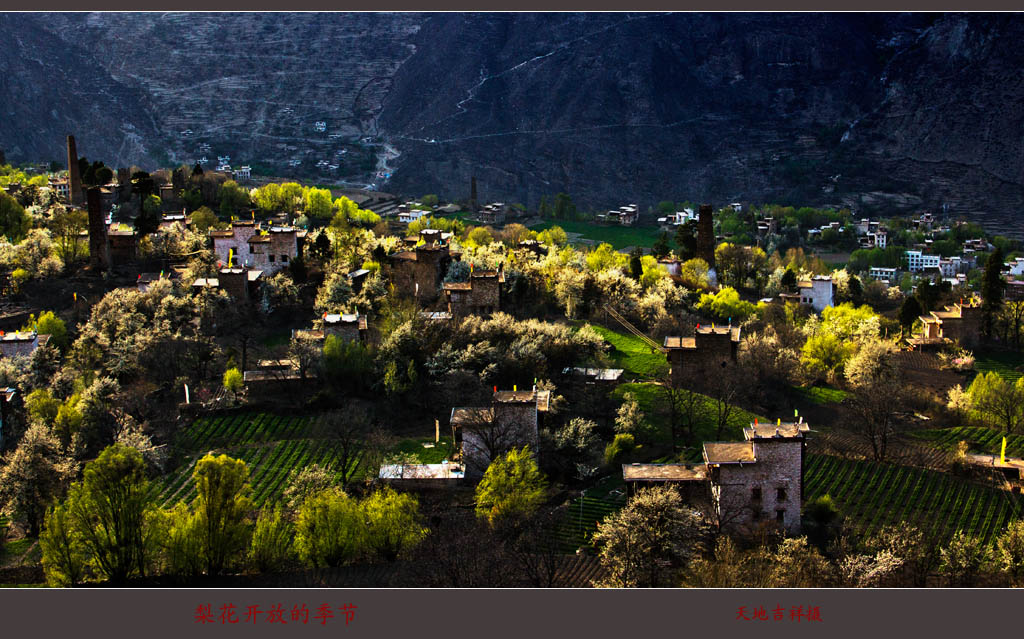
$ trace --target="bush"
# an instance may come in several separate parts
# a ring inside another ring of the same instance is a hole
[[[623,462],[627,460],[629,455],[636,450],[635,440],[632,434],[621,433],[616,435],[612,443],[608,444],[605,450],[605,463],[609,466],[619,462]]]

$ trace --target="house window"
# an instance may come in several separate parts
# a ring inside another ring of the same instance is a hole
[[[776,521],[780,524],[784,524],[785,522],[785,510],[777,510],[776,515]]]
[[[288,256],[286,255],[281,255],[281,262],[283,263],[287,263],[288,261]]]
[[[778,488],[777,491],[777,501],[781,502],[786,500],[786,489],[784,488]]]
[[[275,258],[273,254],[268,254],[268,261],[272,263],[275,261]]]
[[[759,487],[753,487],[751,495],[752,501],[756,502],[762,500],[762,489]]]

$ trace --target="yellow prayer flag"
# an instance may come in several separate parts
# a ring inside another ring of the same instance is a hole
[[[1005,458],[1006,446],[1007,442],[1006,437],[1003,437],[1002,441],[1000,459],[1000,463],[1003,464],[1005,463]]]

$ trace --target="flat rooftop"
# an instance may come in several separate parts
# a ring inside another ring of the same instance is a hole
[[[646,464],[635,463],[622,465],[624,481],[649,481],[653,482],[664,481],[702,481],[707,479],[706,467],[702,465],[674,464]]]
[[[754,455],[752,442],[704,442],[704,458],[708,464],[754,463],[756,459]]]

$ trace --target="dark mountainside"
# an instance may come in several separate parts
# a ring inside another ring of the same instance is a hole
[[[0,83],[0,110],[13,116],[0,125],[0,144],[13,160],[60,158],[63,135],[74,132],[84,155],[145,166],[230,155],[231,163],[324,181],[348,176],[393,192],[467,197],[471,175],[477,175],[481,198],[537,203],[541,196],[563,191],[592,207],[673,199],[850,205],[865,213],[924,207],[974,216],[992,225],[1011,224],[1024,204],[1024,152],[1020,151],[1024,96],[1023,19],[1010,14],[355,14],[27,14],[0,16],[0,34],[16,36],[13,49],[0,52]],[[393,175],[387,182],[372,177],[374,166]]]

